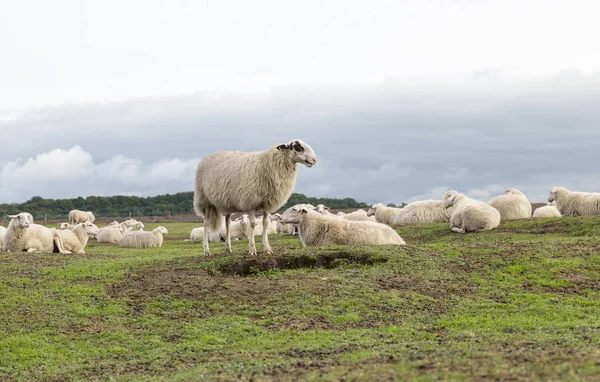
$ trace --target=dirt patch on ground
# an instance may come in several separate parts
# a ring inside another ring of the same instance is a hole
[[[557,274],[558,278],[569,282],[573,284],[572,286],[567,286],[556,288],[545,288],[548,292],[564,294],[578,294],[583,293],[587,290],[593,290],[597,291],[600,290],[600,280],[596,278],[593,278],[587,275],[573,271],[564,271]]]
[[[328,286],[318,279],[313,280],[299,279],[287,279],[259,277],[255,278],[243,277],[212,276],[202,269],[194,269],[177,268],[173,269],[149,269],[132,278],[124,283],[112,286],[107,291],[111,297],[127,297],[134,300],[163,295],[174,294],[181,298],[202,300],[208,296],[212,297],[220,295],[238,300],[243,300],[247,301],[300,288],[316,290],[325,290]]]
[[[466,285],[460,285],[460,283],[455,281],[433,280],[424,280],[406,275],[387,277],[381,277],[376,280],[381,289],[390,290],[395,290],[419,293],[419,294],[431,297],[435,299],[439,299],[454,296],[464,296],[471,293],[471,288]]]

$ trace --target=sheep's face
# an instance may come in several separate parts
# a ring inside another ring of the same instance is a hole
[[[238,220],[242,223],[241,224],[245,226],[250,225],[250,220],[249,215],[245,214],[243,214],[240,218],[236,219]],[[277,215],[279,215],[278,213]]]
[[[21,214],[13,215],[8,215],[11,219],[15,221],[15,223],[19,228],[24,229],[29,228],[30,225],[33,224],[33,218],[31,214],[27,213],[19,213]]]
[[[165,227],[161,226],[160,226],[156,228],[155,227],[154,231],[159,232],[163,234],[168,234],[168,231]]]
[[[276,213],[275,214],[271,214],[270,216],[270,220],[273,221],[278,221],[280,219],[281,215],[282,214]]]
[[[61,223],[60,225],[60,229],[63,230],[67,229],[67,228],[69,224],[70,223]]]
[[[458,194],[458,192],[454,190],[448,190],[444,195],[442,199],[444,201],[448,200],[451,196]]]
[[[320,204],[316,206],[316,212],[323,214],[325,210],[330,210],[330,208],[322,204]]]
[[[374,205],[370,207],[367,212],[367,216],[369,217],[375,215],[376,211],[376,205]]]
[[[291,141],[286,144],[277,145],[277,149],[287,154],[290,159],[296,163],[300,163],[310,168],[317,163],[317,159],[316,155],[310,146],[301,140],[296,139]]]
[[[458,195],[457,193],[454,193],[444,197],[445,204],[445,208],[448,208],[453,207],[453,206]]]
[[[84,227],[87,234],[96,235],[98,235],[100,232],[99,228],[94,224],[88,221],[81,224],[84,226]]]
[[[556,198],[556,195],[558,191],[558,187],[555,187],[550,190],[548,198],[548,203],[550,203],[555,202]]]
[[[299,224],[302,214],[306,214],[308,210],[307,208],[301,205],[297,205],[289,208],[281,215],[280,222],[283,224]]]

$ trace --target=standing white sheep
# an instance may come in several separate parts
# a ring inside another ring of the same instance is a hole
[[[333,245],[405,245],[404,240],[390,227],[381,223],[365,221],[349,221],[329,216],[325,216],[306,208],[299,206],[294,206],[285,211],[282,215],[281,222],[285,224],[298,224],[300,228],[300,237],[304,246]]]
[[[194,208],[197,215],[205,219],[203,249],[205,255],[210,255],[208,235],[219,230],[220,215],[225,215],[226,233],[225,253],[231,253],[230,226],[232,213],[241,212],[249,214],[252,231],[249,243],[249,254],[256,255],[253,229],[256,224],[255,211],[263,210],[263,229],[262,242],[264,252],[272,254],[268,239],[268,215],[282,206],[293,192],[296,182],[298,162],[311,168],[317,162],[317,158],[311,147],[301,140],[293,140],[286,144],[277,145],[266,151],[256,152],[220,152],[209,155],[200,161],[196,170],[194,200]]]
[[[73,225],[85,222],[85,221],[89,221],[93,223],[95,221],[95,217],[92,212],[88,211],[81,211],[76,209],[69,212],[69,223]]]
[[[63,254],[69,254],[74,253],[81,254],[85,254],[84,250],[89,240],[89,235],[98,235],[100,232],[99,228],[94,224],[88,221],[77,224],[73,229],[57,230],[55,232],[55,239],[59,252]]]
[[[7,230],[4,237],[3,251],[8,252],[23,252],[21,251],[49,253],[57,252],[54,235],[55,229],[50,229],[40,225],[34,224],[32,215],[28,213],[22,213],[15,215],[8,215],[11,219]]]
[[[450,226],[453,232],[463,233],[468,232],[478,232],[492,229],[498,227],[500,220],[500,214],[497,210],[486,203],[470,198],[463,194],[453,190],[447,192],[444,198],[446,208],[453,207],[453,211],[450,220]]]
[[[163,234],[168,234],[168,230],[164,226],[160,226],[151,231],[134,231],[124,235],[120,242],[120,246],[126,248],[154,248],[161,247],[163,243]]]
[[[532,207],[530,202],[522,192],[513,188],[508,188],[503,195],[498,196],[489,201],[488,204],[498,210],[501,217],[501,221],[513,220],[530,218],[532,214]]]
[[[559,210],[557,209],[555,200],[552,202],[548,203],[548,205],[537,208],[533,213],[533,217],[536,218],[541,218],[560,217],[562,216]]]
[[[600,193],[591,193],[570,191],[563,187],[553,187],[550,191],[548,198],[548,202],[556,202],[556,207],[563,216],[577,216],[600,215]]]

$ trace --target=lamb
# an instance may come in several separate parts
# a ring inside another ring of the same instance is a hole
[[[168,234],[168,230],[164,226],[160,226],[151,231],[137,231],[131,232],[123,236],[120,242],[120,246],[126,248],[153,248],[162,247],[163,241],[163,234]]]
[[[374,216],[376,221],[390,226],[394,224],[395,217],[402,209],[391,207],[386,207],[381,203],[377,203],[379,204],[372,205],[367,212],[367,216]]]
[[[2,250],[4,238],[5,234],[7,230],[5,227],[1,226],[0,227],[0,250]]]
[[[460,233],[471,232],[478,232],[492,229],[498,227],[500,220],[500,213],[493,207],[483,202],[470,198],[463,194],[453,190],[447,192],[444,198],[446,208],[453,207],[453,211],[450,220],[451,231]]]
[[[69,254],[74,253],[81,254],[85,254],[84,250],[89,240],[89,235],[98,235],[100,232],[99,228],[94,224],[88,221],[78,224],[71,230],[67,229],[65,230],[55,230],[55,241],[57,244],[58,249],[61,254]]]
[[[218,152],[203,158],[198,165],[195,178],[194,208],[197,215],[203,217],[205,223],[203,247],[204,255],[210,255],[208,235],[212,232],[218,231],[220,216],[224,214],[226,227],[225,252],[231,254],[230,228],[232,212],[241,212],[249,214],[252,231],[248,247],[249,255],[256,255],[254,228],[256,224],[255,211],[263,210],[263,229],[262,242],[264,253],[273,254],[268,239],[268,215],[282,206],[289,198],[295,187],[298,163],[311,167],[316,164],[317,158],[311,147],[301,140],[293,140],[285,144],[273,146],[268,151],[254,152]]]
[[[322,215],[315,211],[299,206],[294,206],[286,210],[280,219],[283,224],[299,224],[300,230],[300,237],[304,246],[330,245],[405,245],[404,240],[390,227],[381,223],[364,221],[350,221],[341,219],[334,217]]]
[[[541,218],[560,217],[562,216],[559,210],[557,209],[555,200],[546,206],[543,206],[536,209],[533,213],[533,217],[536,218]]]
[[[436,223],[449,222],[452,212],[452,207],[446,209],[444,200],[429,199],[431,200],[424,200],[411,203],[400,209],[400,211],[396,216],[392,225],[395,226],[410,224]]]
[[[600,215],[600,193],[591,193],[571,191],[563,187],[553,187],[550,191],[548,198],[548,202],[556,202],[556,206],[562,216],[575,216]]]
[[[530,218],[532,214],[532,207],[530,202],[522,192],[513,188],[508,188],[503,195],[498,196],[489,201],[488,204],[498,210],[501,217],[501,221],[513,220]]]
[[[4,236],[4,240],[2,250],[5,252],[22,252],[20,251],[34,252],[51,253],[58,252],[55,242],[54,232],[56,231],[54,228],[50,229],[40,225],[34,224],[32,215],[28,213],[20,213],[16,215],[8,215],[11,219],[7,230]]]
[[[89,221],[93,223],[95,221],[95,217],[92,212],[88,211],[81,211],[76,209],[69,212],[69,223],[74,225],[77,224],[82,223],[86,221]]]

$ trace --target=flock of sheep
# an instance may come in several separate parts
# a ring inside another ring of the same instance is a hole
[[[204,255],[210,255],[209,242],[225,241],[225,253],[231,253],[231,239],[249,238],[248,253],[256,255],[255,236],[261,234],[264,253],[272,253],[268,238],[269,234],[288,232],[293,235],[298,234],[304,246],[325,245],[405,245],[404,241],[392,227],[407,224],[449,222],[451,230],[459,233],[484,231],[497,228],[501,221],[528,218],[532,216],[532,206],[524,194],[512,188],[487,203],[476,200],[454,190],[447,191],[442,199],[418,201],[401,208],[386,207],[382,204],[375,204],[367,211],[359,210],[349,214],[332,214],[325,205],[300,204],[289,208],[282,214],[274,213],[287,201],[294,189],[297,175],[297,164],[302,164],[310,168],[317,163],[317,156],[308,144],[296,139],[284,144],[272,146],[269,150],[249,153],[236,151],[214,153],[201,160],[196,169],[193,206],[197,215],[203,218],[204,226],[192,230],[190,240],[202,240]],[[94,223],[95,218],[92,212],[73,210],[69,215],[69,223],[63,223],[60,230],[49,228],[33,223],[33,216],[28,213],[12,214],[8,229],[0,228],[0,247],[4,251],[83,253],[90,236],[95,236],[99,243],[117,243],[126,248],[148,248],[161,247],[167,230],[162,226],[150,231],[144,231],[142,223],[132,219],[120,223],[115,221],[101,230]],[[547,206],[536,209],[532,217],[600,215],[600,193],[573,192],[561,187],[550,189]],[[233,213],[244,213],[241,217],[232,221]],[[255,217],[256,211],[261,211],[263,216]]]
[[[99,243],[119,243],[122,248],[150,248],[161,247],[163,243],[163,235],[168,233],[165,227],[160,226],[151,231],[144,231],[144,224],[134,219],[129,219],[121,223],[115,221],[100,230],[94,223],[95,218],[92,212],[73,210],[69,215],[69,223],[60,223],[60,229],[49,228],[34,223],[32,214],[24,212],[14,215],[8,215],[11,219],[8,228],[0,227],[0,248],[5,252],[30,252],[72,254],[85,254],[85,248],[90,238],[95,237]]]

